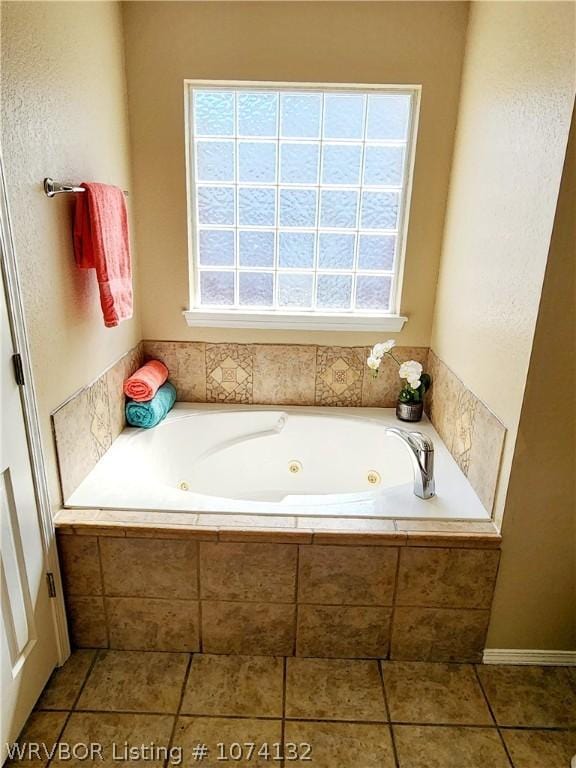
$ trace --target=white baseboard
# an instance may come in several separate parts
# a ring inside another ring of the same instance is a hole
[[[483,653],[483,664],[533,665],[576,666],[576,651],[548,650],[512,649],[485,649]]]

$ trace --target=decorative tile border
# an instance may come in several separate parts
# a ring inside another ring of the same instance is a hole
[[[431,349],[428,355],[427,369],[432,378],[432,386],[427,398],[426,407],[427,413],[439,435],[476,492],[487,511],[491,512],[493,507],[506,431],[505,427],[480,399],[475,396]]]
[[[143,347],[139,344],[123,356],[92,383],[77,392],[51,414],[57,453],[63,499],[68,498],[106,452],[125,426],[124,408],[123,381],[143,363]]]
[[[386,360],[377,379],[373,378],[366,364],[370,347],[333,347],[312,345],[240,344],[212,344],[199,342],[143,341],[145,358],[159,358],[169,367],[171,380],[176,387],[179,400],[197,402],[294,405],[391,407],[395,405],[401,387],[395,364],[390,360]],[[397,347],[394,352],[401,361],[415,359],[426,365],[428,347]]]
[[[428,546],[370,546],[363,544],[347,547],[308,543],[197,541],[176,536],[154,538],[118,530],[115,534],[82,535],[59,530],[58,540],[72,639],[77,646],[160,651],[197,651],[216,653],[362,658],[368,657],[436,661],[479,661],[483,651],[500,552],[491,548]]]

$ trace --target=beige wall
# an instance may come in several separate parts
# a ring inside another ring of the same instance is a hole
[[[76,269],[71,246],[72,199],[69,195],[49,200],[40,187],[43,177],[50,176],[58,180],[97,180],[130,188],[130,174],[121,13],[117,3],[8,2],[2,4],[2,142],[10,204],[46,455],[48,460],[52,500],[56,504],[59,496],[49,412],[140,340],[139,317],[112,329],[104,328],[94,272]]]
[[[476,2],[471,6],[455,149],[431,345],[439,357],[488,405],[508,428],[496,506],[497,519],[501,519],[515,441],[566,146],[575,90],[574,31],[574,4],[558,2]]]
[[[412,208],[401,311],[411,319],[398,338],[403,345],[427,345],[429,340],[457,106],[467,15],[467,3],[388,2],[376,3],[258,3],[124,2],[128,88],[133,146],[136,221],[141,271],[144,337],[157,339],[304,342],[336,344],[367,344],[382,338],[382,333],[336,333],[200,329],[188,329],[180,312],[188,306],[188,265],[186,211],[183,85],[184,78],[423,84]]]
[[[537,323],[509,486],[503,530],[503,550],[488,646],[494,648],[576,649],[576,402],[573,383],[576,379],[576,221],[574,214],[576,195],[576,124],[573,116],[569,147],[567,154]]]

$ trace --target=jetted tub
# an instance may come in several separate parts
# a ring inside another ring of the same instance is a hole
[[[272,515],[312,515],[469,520],[490,519],[471,487],[428,420],[412,425],[397,421],[393,409],[236,406],[178,403],[163,423],[151,430],[126,428],[96,466],[66,502],[67,507],[167,511],[246,513]],[[424,501],[413,494],[413,471],[409,449],[399,440],[386,434],[386,425],[421,431],[433,439],[435,451],[436,496]]]

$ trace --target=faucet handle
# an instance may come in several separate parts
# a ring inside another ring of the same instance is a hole
[[[432,440],[430,437],[419,431],[410,431],[409,433],[412,439],[416,445],[419,451],[426,452],[434,452],[434,445]]]
[[[386,433],[394,435],[398,437],[408,444],[412,450],[420,452],[433,452],[434,448],[433,441],[428,436],[421,432],[408,430],[397,427],[386,427]]]

